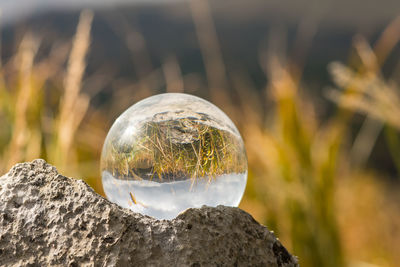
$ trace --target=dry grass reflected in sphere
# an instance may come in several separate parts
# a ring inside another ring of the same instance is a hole
[[[237,129],[231,120],[216,106],[200,98],[186,94],[169,93],[153,96],[145,99],[132,106],[127,110],[115,121],[108,134],[103,148],[101,160],[102,184],[107,198],[125,208],[161,219],[171,219],[187,208],[193,207],[225,205],[230,206],[237,206],[243,195],[247,179],[247,160],[243,141]]]

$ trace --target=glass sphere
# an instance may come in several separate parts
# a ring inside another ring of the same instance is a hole
[[[101,161],[102,185],[107,198],[111,201],[131,210],[160,219],[172,219],[187,208],[193,207],[225,205],[230,206],[238,206],[244,192],[247,180],[247,160],[243,141],[237,129],[231,120],[216,106],[198,97],[186,94],[174,93],[167,93],[146,98],[127,109],[113,124],[107,136],[102,150]]]

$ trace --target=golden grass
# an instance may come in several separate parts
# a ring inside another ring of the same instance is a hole
[[[106,146],[102,160],[101,169],[108,171],[120,179],[142,179],[163,181],[167,182],[185,179],[195,180],[200,179],[212,179],[219,175],[234,173],[243,173],[247,171],[247,161],[243,144],[238,137],[226,131],[185,118],[158,122],[146,122],[136,134],[127,140],[121,140],[119,136],[115,136]]]
[[[0,102],[0,110],[3,115],[3,126],[5,130],[9,124],[10,132],[1,137],[7,140],[8,145],[2,147],[2,159],[0,163],[0,170],[4,171],[17,162],[30,160],[40,157],[46,158],[60,169],[65,171],[68,164],[68,173],[73,174],[77,172],[72,171],[77,164],[76,145],[73,141],[79,126],[89,106],[89,96],[80,93],[82,79],[85,68],[85,56],[88,50],[90,41],[90,27],[93,15],[90,11],[83,11],[79,23],[68,61],[68,66],[65,75],[62,67],[66,58],[68,46],[62,45],[53,47],[48,58],[43,59],[39,62],[35,62],[35,55],[40,45],[40,41],[28,32],[22,40],[17,54],[10,62],[3,65],[1,73]],[[51,86],[56,83],[60,74],[65,77],[62,88],[58,90]],[[45,95],[55,95],[61,99],[55,102],[47,102]],[[14,78],[12,72],[15,67],[18,73],[18,77]],[[6,72],[11,74],[4,76]]]
[[[15,115],[13,124],[14,128],[14,133],[10,141],[8,150],[9,152],[7,156],[8,160],[7,167],[11,167],[16,162],[20,161],[23,157],[24,150],[28,144],[29,139],[28,135],[32,133],[29,128],[27,114],[29,107],[30,98],[37,93],[34,87],[32,87],[32,71],[33,63],[38,44],[31,34],[27,33],[24,37],[20,46],[19,52],[16,58],[19,64],[19,88],[16,97],[18,101],[18,105],[15,106]],[[29,152],[34,156],[38,156],[37,149],[37,145],[40,141],[40,136],[36,136],[33,138],[39,138],[39,140],[30,140],[35,146],[31,145],[29,146],[31,151],[36,150],[35,152]]]
[[[64,82],[64,92],[61,98],[59,110],[60,110],[59,116],[56,119],[58,126],[54,147],[49,150],[53,152],[57,153],[51,157],[57,160],[55,161],[57,165],[63,171],[68,163],[69,162],[62,159],[69,159],[72,145],[72,142],[78,127],[86,113],[89,106],[89,98],[87,95],[80,92],[82,80],[85,69],[85,59],[90,43],[90,33],[93,16],[92,12],[85,10],[81,14],[68,63],[67,71]]]

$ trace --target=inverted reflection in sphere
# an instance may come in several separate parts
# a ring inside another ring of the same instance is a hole
[[[101,160],[102,183],[106,195],[109,200],[133,211],[152,216],[159,219],[171,219],[187,208],[193,207],[225,205],[230,206],[237,206],[241,199],[247,182],[247,161],[243,141],[238,131],[230,119],[216,106],[200,98],[185,94],[170,93],[153,96],[145,99],[127,109],[115,122],[107,135],[103,148]]]

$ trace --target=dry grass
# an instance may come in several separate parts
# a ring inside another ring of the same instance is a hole
[[[13,125],[14,127],[13,134],[9,144],[8,153],[7,155],[8,159],[7,167],[11,167],[16,162],[20,161],[23,157],[24,150],[27,148],[29,142],[30,153],[33,157],[39,155],[37,146],[40,141],[40,134],[39,136],[35,133],[33,138],[38,140],[30,140],[29,136],[33,132],[29,129],[28,122],[28,111],[30,107],[30,98],[37,93],[36,89],[32,85],[32,70],[35,54],[38,47],[38,42],[34,39],[32,35],[27,33],[21,43],[18,55],[16,57],[16,61],[18,62],[20,71],[19,76],[19,88],[16,97],[18,102],[14,109],[15,115]]]
[[[82,80],[85,69],[85,57],[89,48],[90,38],[90,28],[93,15],[90,11],[83,11],[77,29],[69,56],[67,69],[65,74],[62,66],[67,59],[68,45],[54,46],[48,57],[35,62],[35,55],[41,43],[30,33],[25,34],[17,54],[10,62],[3,66],[1,78],[2,84],[0,91],[1,98],[0,105],[3,117],[3,123],[5,130],[9,124],[11,131],[2,137],[9,144],[2,147],[2,159],[0,163],[0,169],[4,171],[17,162],[30,160],[40,157],[46,158],[60,169],[73,174],[79,172],[74,168],[77,164],[77,144],[73,142],[79,126],[89,107],[89,97],[80,92]],[[53,84],[57,84],[57,79],[61,76],[65,77],[62,88],[54,88]],[[51,96],[55,94],[59,101],[49,101],[47,96]],[[17,69],[18,77],[14,79],[13,68]],[[3,73],[11,73],[7,76]],[[16,91],[10,88],[18,88]]]
[[[56,118],[57,128],[55,142],[51,145],[55,146],[48,150],[56,154],[50,156],[55,159],[55,163],[61,170],[65,170],[71,155],[70,155],[73,145],[72,143],[78,128],[89,107],[89,97],[86,95],[80,92],[81,88],[82,80],[86,64],[85,59],[90,43],[90,33],[93,16],[92,11],[82,11],[77,30],[68,62],[67,72],[65,76],[64,85],[64,92],[61,98],[58,118]]]
[[[110,141],[109,147],[105,147],[101,170],[105,170],[122,179],[140,179],[164,181],[172,181],[184,179],[212,179],[219,175],[233,173],[243,173],[247,171],[247,165],[246,156],[243,144],[238,137],[226,131],[185,118],[171,121],[149,122],[144,123],[139,132],[127,140],[121,140],[118,135]]]

